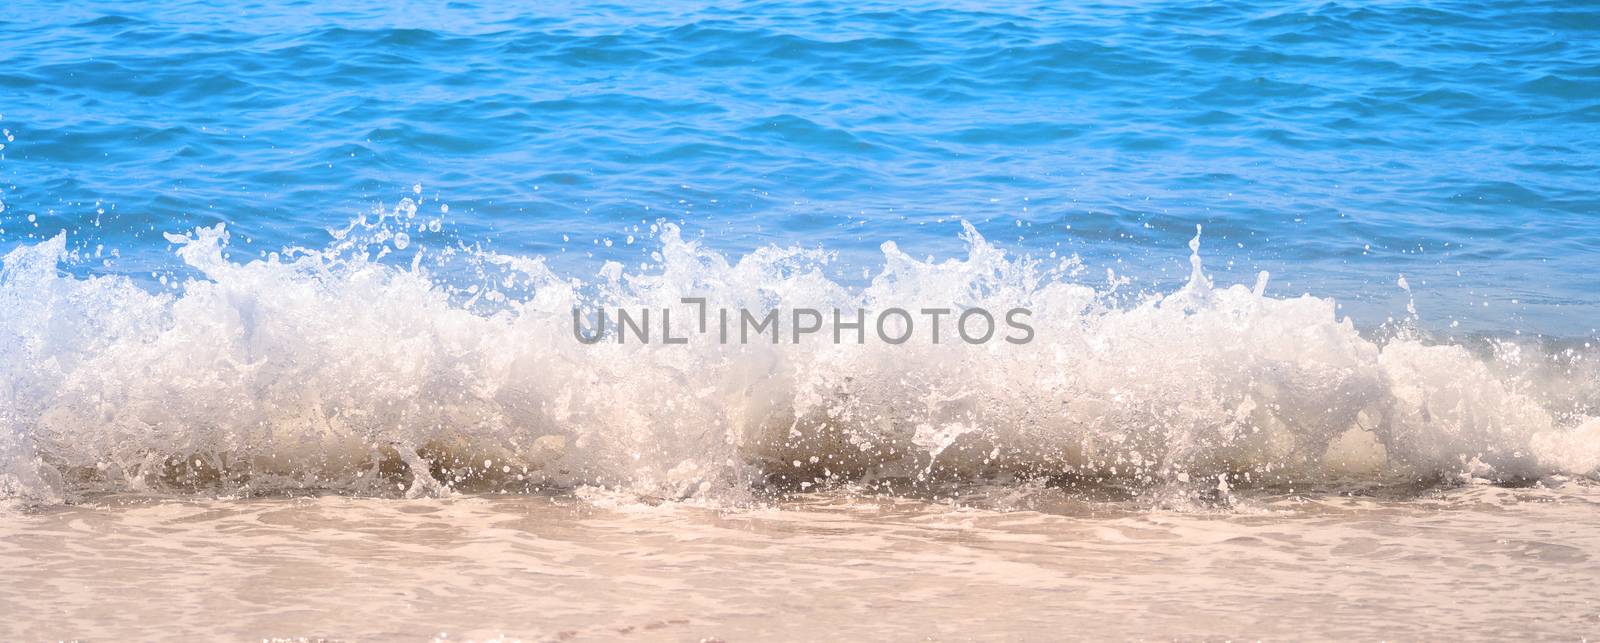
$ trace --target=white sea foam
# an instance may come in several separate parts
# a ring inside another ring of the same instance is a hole
[[[240,263],[223,258],[229,239],[222,225],[171,238],[181,259],[201,275],[170,292],[150,292],[121,277],[75,278],[57,271],[67,252],[64,236],[13,250],[0,273],[0,497],[47,501],[93,490],[196,489],[246,493],[308,488],[379,494],[438,494],[459,488],[524,489],[536,485],[604,485],[667,498],[737,492],[776,482],[808,486],[835,481],[1040,477],[1102,479],[1131,484],[1270,485],[1336,480],[1509,479],[1555,474],[1592,475],[1600,465],[1600,420],[1590,407],[1600,390],[1592,351],[1486,341],[1487,350],[1429,342],[1412,332],[1377,341],[1338,317],[1330,299],[1267,297],[1265,274],[1252,286],[1215,287],[1203,272],[1197,236],[1188,286],[1131,302],[1078,280],[1078,265],[1009,256],[968,229],[965,259],[921,262],[885,242],[883,266],[865,287],[827,279],[823,251],[768,246],[735,261],[661,226],[657,264],[630,273],[614,263],[592,281],[560,277],[535,258],[469,253],[492,278],[474,290],[448,288],[422,260],[469,252],[425,250],[407,268],[381,259],[419,226],[414,203],[340,231],[331,247]],[[694,315],[679,299],[698,296],[728,308],[1029,307],[1037,335],[1028,345],[932,343],[836,345],[827,342],[727,345],[697,337],[687,345],[581,344],[571,335],[572,306],[672,307],[681,320]]]

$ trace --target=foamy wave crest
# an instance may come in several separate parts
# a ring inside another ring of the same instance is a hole
[[[1126,298],[1113,278],[1095,288],[1074,262],[1009,256],[968,228],[965,259],[922,262],[885,243],[883,268],[863,286],[826,278],[827,252],[770,246],[733,261],[660,224],[654,262],[631,273],[614,264],[589,281],[561,277],[539,259],[428,249],[404,266],[384,256],[408,248],[416,207],[404,204],[374,221],[360,220],[328,247],[239,262],[224,259],[229,237],[221,225],[172,238],[183,261],[202,276],[156,293],[121,277],[74,278],[58,270],[68,253],[62,236],[5,255],[0,290],[0,496],[46,501],[104,489],[257,493],[302,489],[391,495],[600,485],[671,498],[819,485],[1035,479],[1213,487],[1468,477],[1503,480],[1557,474],[1592,475],[1600,464],[1600,424],[1590,407],[1600,389],[1590,349],[1486,340],[1481,347],[1432,342],[1404,332],[1379,342],[1339,317],[1329,298],[1265,296],[1266,276],[1252,286],[1213,287],[1195,248],[1189,284],[1176,292]],[[684,296],[731,308],[1030,308],[1036,336],[1032,344],[943,342],[724,344],[699,338],[686,345],[580,344],[571,332],[573,306],[671,307],[681,320],[693,317]],[[478,289],[447,286],[422,258],[469,254],[487,277]]]

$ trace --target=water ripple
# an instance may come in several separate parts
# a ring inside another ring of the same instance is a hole
[[[1417,293],[1428,308],[1480,328],[1503,328],[1505,321],[1459,300],[1514,296],[1530,281],[1567,306],[1521,310],[1526,330],[1583,335],[1600,309],[1591,278],[1600,261],[1595,149],[1600,148],[1600,11],[1583,3],[1535,1],[1356,4],[1246,1],[1085,5],[783,2],[681,3],[660,7],[567,3],[525,7],[458,2],[400,7],[366,0],[331,9],[295,2],[185,3],[159,8],[90,1],[67,6],[20,0],[0,20],[0,124],[13,136],[0,151],[0,241],[8,245],[71,229],[77,244],[119,247],[121,263],[95,270],[142,272],[166,250],[160,234],[219,219],[266,245],[319,244],[321,231],[424,182],[430,197],[455,203],[463,234],[515,252],[580,241],[558,260],[586,269],[637,250],[596,250],[591,241],[660,215],[714,232],[711,244],[738,253],[789,235],[842,252],[841,271],[875,260],[878,244],[890,238],[917,256],[955,251],[959,218],[1023,251],[1072,252],[1155,282],[1172,279],[1173,235],[1198,223],[1244,235],[1217,249],[1223,281],[1267,269],[1327,295],[1358,299],[1402,269],[1431,284]],[[1397,292],[1362,313],[1373,321],[1394,310]],[[97,218],[138,217],[137,224],[94,226]]]

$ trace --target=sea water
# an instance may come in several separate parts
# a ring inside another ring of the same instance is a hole
[[[209,636],[794,638],[812,621],[858,637],[1052,638],[1068,620],[1103,636],[1408,637],[1594,633],[1600,615],[1590,593],[1600,458],[1600,188],[1600,11],[1582,3],[666,4],[345,3],[45,4],[18,1],[0,22],[0,568],[6,635],[20,638]],[[686,309],[685,297],[743,310],[1027,307],[1036,333],[1032,343],[726,343],[699,336],[682,345],[574,341],[572,308]],[[158,597],[107,612],[95,607],[131,595]]]

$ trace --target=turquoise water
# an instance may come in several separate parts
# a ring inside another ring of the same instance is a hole
[[[240,257],[291,246],[320,248],[353,218],[421,190],[424,213],[449,205],[438,232],[418,235],[418,244],[475,244],[512,255],[546,257],[563,272],[587,277],[607,258],[633,263],[653,249],[640,222],[681,221],[685,235],[733,257],[767,245],[821,247],[841,255],[830,269],[850,279],[881,264],[884,240],[917,257],[961,255],[960,220],[1013,253],[1080,255],[1092,275],[1111,267],[1150,291],[1168,291],[1188,275],[1186,241],[1205,224],[1207,266],[1221,283],[1251,282],[1259,269],[1273,273],[1269,294],[1332,297],[1365,328],[1405,313],[1399,274],[1411,284],[1424,328],[1592,337],[1600,307],[1600,8],[1581,2],[1354,3],[1230,1],[1210,3],[672,3],[660,5],[354,2],[334,9],[315,3],[53,3],[18,0],[0,15],[0,123],[8,132],[0,163],[0,247],[32,244],[66,230],[74,274],[129,274],[148,286],[179,265],[163,235],[225,221]]]

